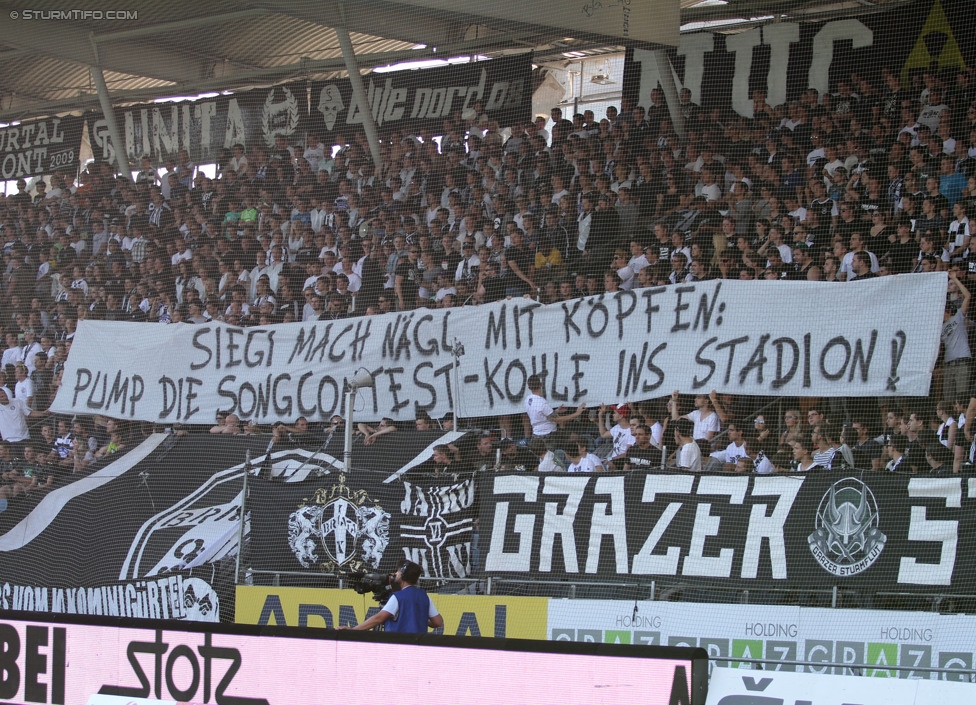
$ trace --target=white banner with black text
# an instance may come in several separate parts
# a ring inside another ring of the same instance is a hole
[[[452,410],[460,416],[495,416],[523,411],[529,375],[540,375],[552,406],[608,403],[665,396],[675,389],[688,393],[726,392],[735,394],[840,397],[927,395],[938,351],[947,280],[944,272],[888,277],[857,283],[707,281],[606,294],[546,305],[527,299],[513,299],[475,308],[420,310],[341,320],[239,328],[218,323],[165,325],[85,320],[80,324],[52,410],[59,413],[100,413],[119,418],[159,422],[212,423],[220,410],[259,422],[296,419],[324,420],[341,411],[344,384],[365,369],[374,377],[374,388],[360,390],[358,418],[407,420],[424,410],[434,417]]]

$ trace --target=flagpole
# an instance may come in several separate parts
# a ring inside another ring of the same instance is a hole
[[[235,585],[240,584],[241,564],[241,560],[244,544],[245,519],[246,511],[246,504],[248,484],[248,478],[251,467],[250,449],[248,449],[245,456],[241,506],[240,515],[240,522],[238,538],[238,549],[235,572]]]

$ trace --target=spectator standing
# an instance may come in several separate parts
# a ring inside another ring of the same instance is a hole
[[[962,298],[956,303],[946,302],[941,337],[944,349],[943,386],[943,397],[949,400],[968,393],[972,358],[969,343],[968,320],[968,310],[971,299],[971,294],[968,289],[958,278],[955,273],[950,272],[949,276]]]

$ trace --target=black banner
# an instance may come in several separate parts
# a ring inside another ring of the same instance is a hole
[[[369,108],[381,132],[392,129],[414,132],[427,128],[441,133],[444,119],[451,118],[480,103],[484,113],[504,127],[531,119],[531,53],[485,61],[419,70],[408,70],[386,73],[374,73],[363,77]],[[362,130],[364,108],[354,100],[350,80],[342,80],[312,83],[308,130],[325,139],[339,133],[350,136]]]
[[[121,457],[108,459],[83,478],[12,502],[0,516],[0,603],[4,608],[89,614],[147,617],[169,614],[173,617],[217,622],[222,601],[227,616],[233,616],[232,590],[217,596],[217,576],[220,560],[236,554],[244,460],[249,444],[256,455],[258,445],[232,438],[188,437],[156,435]],[[184,607],[176,608],[173,600],[180,600]]]
[[[249,507],[252,525],[251,564],[257,570],[292,571],[329,571],[395,572],[405,558],[418,563],[428,578],[465,578],[471,574],[471,549],[475,515],[475,481],[472,474],[451,475],[411,473],[386,484],[387,474],[358,470],[349,475],[340,474],[293,484],[256,480],[249,491]]]
[[[192,161],[199,163],[215,162],[222,150],[241,144],[245,149],[260,146],[271,149],[276,135],[284,135],[292,144],[308,118],[307,90],[300,84],[290,84],[275,87],[191,101],[142,104],[115,110],[118,127],[130,164],[137,167],[140,159],[147,155],[157,164],[169,157],[176,157],[179,150],[186,149]],[[95,158],[107,161],[114,160],[114,151],[106,122],[99,112],[89,115],[90,139]]]
[[[4,180],[10,180],[50,174],[62,171],[74,173],[79,165],[84,117],[59,117],[26,122],[0,129],[0,173]]]
[[[250,471],[251,489],[245,519],[245,540],[251,537],[251,555],[254,568],[324,571],[329,555],[334,569],[394,570],[406,556],[420,563],[429,577],[466,576],[470,571],[470,548],[474,515],[474,483],[470,476],[423,474],[435,445],[460,442],[465,433],[432,431],[392,434],[367,446],[357,440],[353,447],[353,475],[341,475],[343,442],[342,432],[325,437],[317,435],[271,444],[271,435],[233,436],[202,434],[153,436],[121,457],[101,461],[84,477],[12,501],[0,515],[0,609],[145,618],[172,618],[208,621],[234,617],[234,574],[241,531],[240,518],[245,472]],[[304,537],[291,536],[299,528],[310,528]]]
[[[962,477],[912,477],[887,473],[748,476],[749,475],[633,474],[540,475],[512,474],[486,477],[479,487],[481,541],[487,574],[555,579],[672,579],[682,583],[762,589],[824,589],[835,585],[868,591],[925,592],[960,592],[970,594],[975,586],[972,556],[976,547],[976,501]]]
[[[870,81],[880,94],[884,89],[880,69],[887,67],[899,76],[907,89],[911,76],[934,64],[941,70],[962,69],[976,59],[976,42],[972,42],[972,6],[959,0],[936,0],[910,3],[895,10],[820,23],[771,23],[732,35],[707,32],[682,34],[679,48],[667,50],[681,85],[690,89],[693,102],[708,108],[729,108],[746,117],[753,117],[752,91],[765,90],[768,104],[774,106],[793,99],[810,86],[821,92],[837,92],[837,81],[855,74]],[[651,105],[650,91],[659,83],[658,69],[651,51],[627,49],[622,94],[644,108]],[[860,94],[860,86],[853,85],[853,93]],[[916,99],[917,90],[906,93]]]

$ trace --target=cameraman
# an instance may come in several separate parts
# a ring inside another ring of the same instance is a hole
[[[356,630],[368,630],[385,623],[387,632],[414,633],[427,633],[428,627],[435,628],[443,627],[444,621],[425,591],[415,586],[421,575],[420,565],[406,560],[394,576],[394,585],[402,586],[390,596],[388,600],[378,613],[351,629]]]

